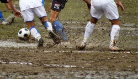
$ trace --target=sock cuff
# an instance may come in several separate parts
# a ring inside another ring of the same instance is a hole
[[[36,29],[33,25],[30,29],[30,30],[34,28]]]
[[[60,21],[56,20],[52,23],[58,22]]]
[[[87,24],[87,26],[91,26],[94,27],[95,25],[96,24],[92,23],[89,21]]]
[[[61,23],[57,20],[56,20],[52,23],[55,24],[61,25]]]
[[[47,27],[51,27],[51,23],[49,21],[45,21],[44,25],[47,29]]]
[[[118,25],[113,25],[112,28],[115,28],[120,30],[120,26]]]
[[[37,33],[41,34],[40,33],[36,28],[36,26],[35,28],[34,26],[30,28],[30,32],[33,28],[37,31]]]

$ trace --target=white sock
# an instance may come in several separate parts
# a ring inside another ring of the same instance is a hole
[[[31,35],[37,39],[39,42],[39,40],[41,37],[40,33],[39,32],[35,27],[31,27],[30,29]]]
[[[47,29],[47,31],[53,31],[53,29],[52,24],[48,21],[47,20],[44,24],[44,25]]]
[[[111,40],[110,47],[111,45],[113,40],[116,41],[118,40],[120,27],[118,26],[120,25],[113,25],[111,30],[110,37],[111,35]]]
[[[85,29],[84,40],[82,41],[86,42],[87,42],[87,41],[92,33],[94,29],[95,24],[94,24],[89,21],[86,26]]]

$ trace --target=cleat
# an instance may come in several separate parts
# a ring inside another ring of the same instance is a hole
[[[123,51],[125,49],[114,46],[110,46],[110,48],[109,46],[110,50],[115,51],[121,51],[122,50]]]
[[[8,23],[5,19],[1,19],[0,17],[0,24],[7,25]]]
[[[14,18],[15,18],[14,14],[11,14],[8,18],[0,23],[1,24],[5,25],[9,25],[14,22]]]
[[[9,25],[14,22],[15,17],[14,14],[12,14],[5,20],[8,22],[8,26]]]
[[[87,44],[87,42],[82,42],[80,46],[78,46],[76,47],[80,50],[84,50]]]
[[[109,45],[110,50],[114,51],[121,50],[125,50],[121,48],[119,48],[115,46],[117,42],[116,40],[112,40],[111,42],[110,40],[110,47]]]
[[[5,20],[0,24],[6,25],[10,24]]]
[[[50,37],[52,38],[55,44],[59,44],[60,43],[60,39],[59,38],[54,32],[49,30],[48,32]]]
[[[110,48],[109,46],[110,50],[119,50],[121,49],[115,46],[110,46]]]
[[[44,42],[42,38],[40,38],[38,43],[38,47],[43,47],[43,44]]]

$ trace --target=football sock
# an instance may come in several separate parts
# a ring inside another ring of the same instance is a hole
[[[64,41],[67,41],[67,37],[64,29],[61,23],[57,20],[53,22],[53,25],[56,31],[61,37]]]
[[[5,20],[5,18],[4,18],[2,13],[0,9],[0,20],[1,22]]]
[[[46,30],[51,30],[52,31],[53,30],[52,25],[49,21],[45,21],[44,26],[48,29]]]
[[[110,47],[112,45],[113,41],[117,41],[119,36],[119,32],[120,28],[119,25],[113,25],[111,30],[110,37],[111,35],[111,40]]]
[[[87,42],[87,41],[92,33],[94,29],[95,24],[94,24],[89,21],[86,26],[85,29],[84,37],[83,41],[86,42]]]
[[[31,35],[37,39],[39,42],[39,40],[41,37],[40,33],[35,27],[31,27],[30,29]]]

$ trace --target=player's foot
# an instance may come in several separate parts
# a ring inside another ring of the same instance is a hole
[[[9,21],[7,20],[9,23],[10,24],[14,22],[15,16],[16,15],[12,14],[9,16]]]
[[[110,50],[114,50],[112,51],[119,50],[125,50],[121,48],[120,48],[116,46],[115,46],[117,42],[116,40],[111,40],[110,43],[110,47],[109,45]]]
[[[8,25],[9,25],[14,22],[14,18],[15,18],[14,14],[11,14],[5,21],[5,22],[1,24]]]
[[[7,25],[8,23],[5,19],[1,18],[0,19],[0,24]]]
[[[121,49],[115,46],[110,46],[110,48],[109,46],[110,50],[119,50]]]
[[[10,24],[5,20],[2,22],[1,23],[1,24],[6,25]]]
[[[38,42],[38,47],[43,47],[43,44],[44,42],[42,38],[40,38]]]
[[[80,50],[86,49],[85,48],[87,44],[88,43],[83,41],[80,46],[78,46],[76,47]]]
[[[59,44],[60,43],[60,39],[59,38],[53,31],[49,30],[48,31],[48,32],[50,36],[53,40],[55,44]]]

